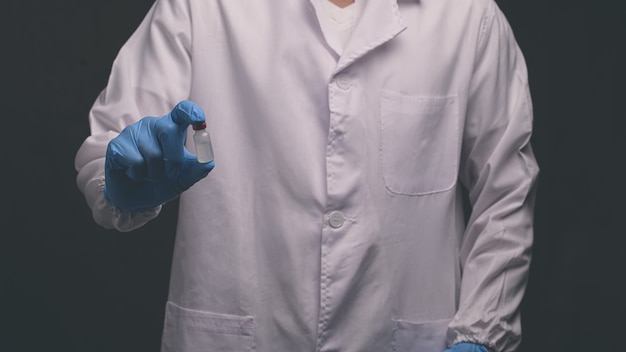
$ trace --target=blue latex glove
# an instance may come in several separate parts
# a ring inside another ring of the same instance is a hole
[[[115,138],[110,141],[106,152],[105,167],[105,182],[104,195],[108,202],[124,211],[134,212],[150,209],[176,198],[195,183],[208,175],[214,166],[214,162],[199,163],[194,155],[187,151],[184,145],[188,125],[204,122],[206,117],[200,107],[189,101],[182,101],[174,107],[170,113],[161,117],[145,117],[133,124],[128,126]]]
[[[453,346],[449,349],[448,349],[443,352],[488,352],[488,350],[483,345],[465,342],[461,342],[463,343],[458,343]]]

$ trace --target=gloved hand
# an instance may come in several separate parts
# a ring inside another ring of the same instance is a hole
[[[195,183],[208,175],[214,166],[214,162],[199,163],[196,157],[185,149],[184,143],[188,126],[205,121],[205,116],[200,107],[189,101],[182,101],[176,105],[170,113],[161,117],[145,117],[133,124],[128,126],[115,138],[110,141],[106,152],[105,167],[105,181],[104,196],[108,202],[124,211],[132,212],[150,209],[176,198]]]
[[[462,342],[456,344],[451,348],[444,351],[445,352],[491,352],[487,348],[482,345],[466,342]]]

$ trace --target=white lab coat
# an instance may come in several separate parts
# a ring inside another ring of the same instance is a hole
[[[501,351],[513,351],[520,341],[520,307],[531,257],[533,188],[538,170],[530,145],[532,114],[525,63],[507,21],[492,0],[357,0],[357,21],[344,51],[321,10],[319,0],[158,0],[116,58],[108,84],[90,112],[91,133],[76,155],[77,180],[99,225],[128,232],[155,217],[159,210],[127,215],[108,205],[102,196],[104,156],[107,142],[127,125],[146,115],[163,116],[178,102],[188,98],[203,107],[214,146],[216,167],[209,175],[182,194],[162,341],[162,352],[213,351],[245,351],[438,352],[459,340],[483,343]],[[473,210],[465,222],[461,188],[467,187]]]

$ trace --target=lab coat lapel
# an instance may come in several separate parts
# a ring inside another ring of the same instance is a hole
[[[334,33],[330,20],[326,14],[321,1],[329,1],[327,0],[309,0],[315,10],[321,30],[328,45],[335,53],[339,58],[335,73],[340,71],[372,50],[390,40],[407,28],[403,23],[398,8],[397,0],[356,0],[355,6],[357,6],[357,20],[354,26],[351,36],[344,49]]]
[[[320,2],[329,0],[309,0],[314,9],[322,33],[327,45],[332,49],[337,57],[341,56],[343,49],[339,39],[334,33],[333,25],[325,12],[324,5]]]
[[[340,71],[379,46],[387,42],[406,29],[398,9],[397,0],[361,0],[356,0],[358,15],[350,38],[339,60],[335,73]],[[359,5],[360,1],[364,2]]]

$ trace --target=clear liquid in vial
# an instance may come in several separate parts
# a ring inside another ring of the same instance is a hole
[[[204,122],[200,124],[191,125],[195,132],[193,136],[198,162],[203,163],[207,163],[214,160],[214,156],[213,151],[211,140],[209,133],[206,129],[206,123]]]

